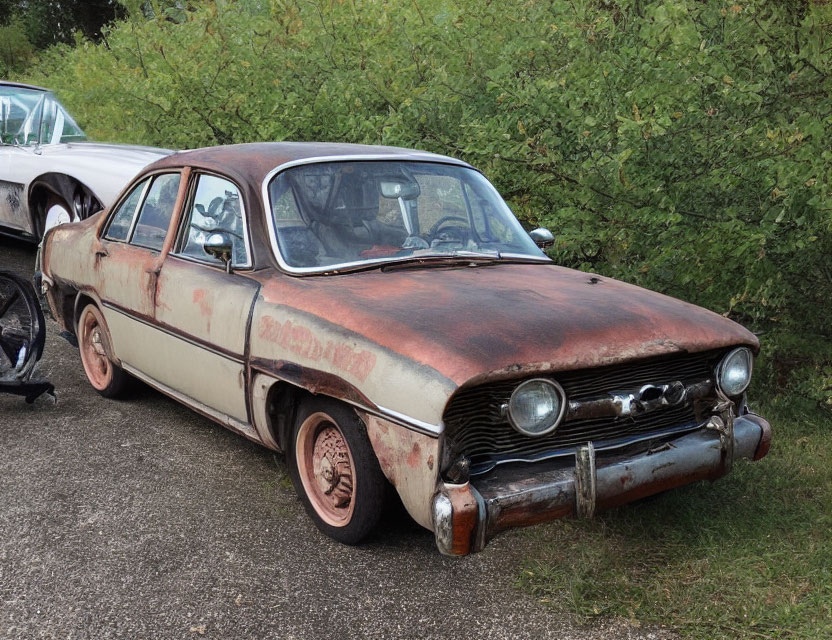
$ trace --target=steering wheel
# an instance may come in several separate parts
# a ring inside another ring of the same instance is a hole
[[[466,229],[461,229],[457,226],[449,226],[445,231],[457,236],[460,242],[464,242],[467,234],[469,221],[465,218],[453,215],[450,215],[442,217],[435,223],[431,227],[427,233],[428,238],[434,239],[446,224],[453,221],[459,222],[465,225]]]
[[[218,227],[211,229],[206,228],[199,225],[195,223],[190,223],[190,227],[202,232],[209,234],[216,233],[225,233],[235,237],[242,241],[245,239],[239,234],[224,228]]]

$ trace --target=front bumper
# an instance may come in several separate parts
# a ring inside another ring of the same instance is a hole
[[[481,480],[462,484],[441,483],[433,502],[434,530],[439,551],[449,555],[463,555],[481,550],[495,534],[509,528],[529,525],[571,515],[592,516],[597,510],[617,506],[699,480],[719,478],[729,472],[734,459],[743,458],[758,460],[768,453],[771,436],[770,424],[764,419],[751,413],[733,418],[727,429],[717,424],[674,439],[648,451],[635,454],[596,455],[591,444],[576,449],[575,466],[561,466],[532,472],[528,465],[496,470]]]

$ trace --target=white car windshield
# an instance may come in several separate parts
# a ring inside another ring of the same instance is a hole
[[[296,166],[278,173],[269,184],[270,203],[275,233],[282,262],[291,269],[305,271],[328,271],[341,267],[359,267],[369,264],[418,259],[518,259],[548,260],[524,230],[493,186],[479,172],[465,167],[442,163],[387,160],[327,162]]]
[[[0,85],[0,142],[12,145],[56,144],[63,142],[82,141],[86,139],[85,134],[50,92],[22,87]]]

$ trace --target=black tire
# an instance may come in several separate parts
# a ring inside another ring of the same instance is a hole
[[[311,397],[301,402],[287,446],[287,459],[291,480],[307,512],[319,529],[328,536],[344,544],[355,545],[362,541],[377,525],[384,509],[388,483],[382,472],[367,435],[365,426],[352,408],[331,398],[323,397]],[[309,438],[317,442],[324,432],[331,429],[334,425],[348,448],[351,476],[349,507],[321,506],[323,494],[319,484],[333,481],[321,479],[323,474],[316,475],[313,466],[299,459],[310,451]],[[337,512],[342,509],[345,517],[339,521],[340,513],[331,514],[328,509]],[[301,475],[311,484],[313,480],[317,483],[307,488]]]
[[[103,316],[95,304],[88,304],[82,310],[76,323],[76,333],[83,367],[88,380],[95,390],[105,398],[116,398],[121,397],[128,385],[129,375],[114,361],[111,337]],[[100,353],[95,347],[96,343],[100,348]],[[98,331],[95,339],[94,331]]]

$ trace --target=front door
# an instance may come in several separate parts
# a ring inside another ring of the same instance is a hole
[[[245,275],[251,264],[244,209],[239,188],[227,178],[201,173],[194,176],[191,197],[182,216],[182,223],[177,242],[164,260],[158,279],[156,294],[156,322],[165,334],[166,368],[158,373],[158,381],[184,395],[205,411],[229,425],[252,435],[246,402],[247,388],[245,351],[250,313],[260,285]],[[224,264],[204,252],[203,243],[208,235],[219,232],[231,239],[233,273],[227,273]]]

